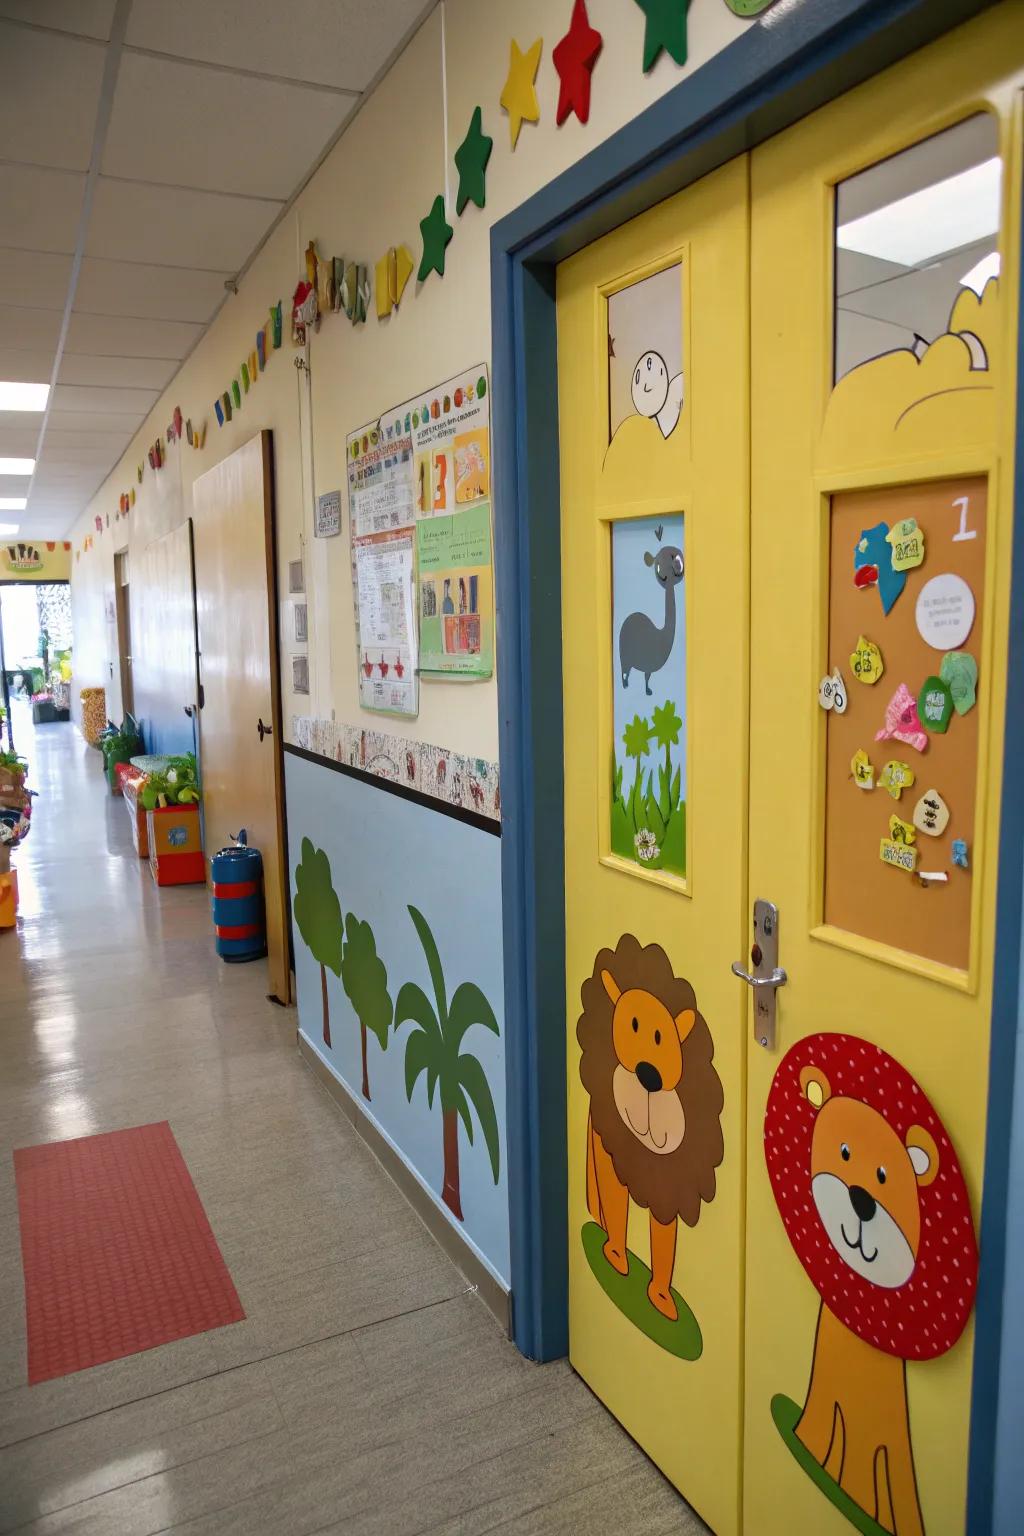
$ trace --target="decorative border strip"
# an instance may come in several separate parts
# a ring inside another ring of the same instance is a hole
[[[332,759],[376,779],[397,784],[443,806],[459,808],[482,819],[501,822],[501,803],[498,764],[485,759],[468,756],[440,747],[358,725],[341,724],[329,719],[292,715],[291,734],[293,744],[320,757]]]
[[[496,837],[500,837],[502,830],[500,820],[465,808],[461,805],[437,798],[395,780],[315,751],[285,741],[283,748],[285,753],[371,785],[387,793],[420,805],[424,808],[452,818]]]

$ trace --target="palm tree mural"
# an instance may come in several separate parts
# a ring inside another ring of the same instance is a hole
[[[458,1122],[461,1118],[470,1146],[475,1138],[470,1110],[474,1109],[483,1135],[495,1185],[499,1176],[499,1150],[498,1127],[491,1093],[483,1067],[475,1056],[460,1052],[464,1038],[471,1027],[478,1024],[499,1036],[499,1027],[489,1001],[473,982],[461,982],[448,1005],[442,964],[431,929],[418,909],[410,905],[408,909],[425,954],[434,994],[433,1004],[416,982],[405,982],[398,995],[394,1016],[395,1030],[407,1021],[415,1025],[405,1044],[405,1085],[409,1103],[419,1076],[425,1072],[428,1104],[432,1108],[435,1092],[439,1092],[443,1135],[443,1178],[442,1199],[458,1220],[464,1219],[461,1207]]]
[[[361,1091],[365,1099],[370,1100],[367,1053],[368,1031],[373,1031],[382,1050],[386,1049],[393,1007],[387,984],[387,970],[377,953],[373,931],[369,923],[360,921],[352,912],[346,918],[345,936],[341,965],[341,976],[344,989],[359,1020],[360,1030],[362,1077]]]
[[[310,839],[304,836],[301,846],[301,860],[295,871],[296,892],[293,907],[295,921],[303,940],[320,967],[324,1045],[331,1047],[327,968],[337,975],[341,975],[343,925],[339,899],[333,887],[329,860],[325,850],[315,848]]]

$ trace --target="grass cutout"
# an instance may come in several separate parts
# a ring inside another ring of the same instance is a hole
[[[703,1345],[701,1330],[693,1313],[678,1291],[671,1289],[679,1314],[675,1323],[669,1320],[653,1306],[647,1295],[647,1288],[651,1280],[651,1271],[636,1255],[629,1251],[629,1273],[623,1277],[609,1263],[601,1251],[608,1235],[596,1222],[587,1222],[582,1229],[582,1243],[590,1267],[598,1283],[615,1306],[652,1342],[682,1360],[695,1361],[701,1356]]]
[[[818,1462],[794,1432],[803,1411],[793,1400],[782,1394],[777,1394],[771,1400],[771,1412],[773,1420],[783,1440],[800,1466],[834,1507],[864,1536],[889,1536],[885,1529],[848,1496]]]

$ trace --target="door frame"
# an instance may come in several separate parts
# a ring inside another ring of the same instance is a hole
[[[500,628],[498,655],[508,1148],[513,1337],[524,1354],[543,1361],[565,1355],[568,1345],[566,1104],[559,454],[555,317],[555,266],[579,249],[981,12],[995,0],[805,0],[805,4],[769,11],[737,40],[491,228],[492,378],[497,397],[508,405],[493,418],[495,499],[496,589]],[[1004,794],[1001,816],[990,1081],[973,1390],[968,1522],[971,1531],[991,1530],[1008,1223],[1024,1224],[1024,1190],[1011,1191],[1009,1154],[1020,983],[1024,808]],[[1008,706],[1024,689],[1024,517],[1016,519],[1004,750],[1006,784],[1024,754],[1024,723]],[[1016,505],[1024,505],[1024,388],[1019,388],[1015,473]],[[1024,303],[1018,340],[1019,376],[1024,381]]]

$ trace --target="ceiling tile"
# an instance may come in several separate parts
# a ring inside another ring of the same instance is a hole
[[[24,349],[9,348],[0,344],[0,379],[6,381],[48,383],[51,377],[55,353],[55,347]]]
[[[0,475],[0,497],[20,497],[28,495],[29,477],[23,476]]]
[[[9,350],[55,350],[60,336],[62,317],[59,311],[44,309],[31,309],[0,304],[0,346]]]
[[[78,385],[97,385],[162,389],[169,383],[180,364],[176,359],[155,359],[132,357],[98,356],[65,352],[58,377],[58,383]]]
[[[0,163],[0,226],[4,245],[22,250],[74,253],[85,178],[82,174]]]
[[[109,39],[116,0],[0,0],[0,16],[44,25],[48,28],[87,36],[105,40]]]
[[[146,414],[145,408],[134,408],[128,411],[121,409],[115,411],[102,409],[98,406],[88,410],[62,409],[56,403],[47,419],[47,436],[67,431],[93,433],[100,435],[123,433],[126,441],[138,430]]]
[[[75,301],[75,312],[114,315],[145,315],[161,319],[208,323],[225,296],[224,282],[233,273],[196,271],[191,269],[87,258],[82,261]],[[0,285],[3,277],[3,265],[0,261]]]
[[[103,175],[238,193],[256,197],[287,199],[293,193],[359,98],[245,77],[218,70],[141,55],[123,55],[102,166]]]
[[[72,263],[71,256],[32,251],[0,248],[0,293],[7,304],[54,309],[63,312]]]
[[[106,51],[102,45],[0,22],[0,57],[4,59],[3,89],[0,93],[0,142],[5,160],[84,171],[89,168]]]
[[[87,254],[231,272],[238,271],[269,228],[283,205],[277,202],[222,196],[213,193],[111,181],[101,177],[97,185],[86,245]]]
[[[422,0],[342,0],[291,0],[284,6],[277,0],[220,0],[213,6],[206,0],[177,0],[173,7],[164,0],[133,0],[127,35],[127,43],[180,56],[294,79],[363,90],[400,48],[413,27],[433,5]]]
[[[202,334],[203,326],[185,322],[157,320],[127,316],[102,316],[73,312],[70,320],[64,355],[72,353],[143,358],[182,359]]]
[[[105,415],[107,411],[145,414],[154,405],[159,393],[156,389],[120,388],[105,388],[82,386],[58,385],[53,393],[52,402],[54,409],[69,413],[86,412]]]
[[[2,412],[0,416],[0,455],[19,457],[34,457],[37,449],[40,418],[23,416],[18,420],[20,413]]]
[[[125,429],[118,432],[82,432],[68,431],[54,432],[48,423],[45,452],[49,452],[51,448],[73,447],[101,447],[109,454],[116,456],[121,450],[126,440],[130,438],[132,429]],[[0,424],[0,441],[3,440],[5,428]]]

